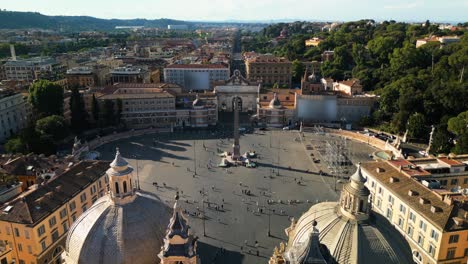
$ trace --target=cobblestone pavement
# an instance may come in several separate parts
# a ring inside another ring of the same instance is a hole
[[[299,218],[315,202],[336,200],[339,194],[333,191],[336,180],[333,176],[320,176],[319,170],[327,171],[326,164],[311,162],[310,151],[306,149],[306,144],[317,146],[324,143],[326,136],[306,133],[302,141],[298,131],[277,131],[258,131],[240,136],[241,154],[248,150],[255,150],[259,155],[256,161],[260,167],[253,169],[243,167],[219,168],[215,166],[221,161],[217,151],[230,151],[232,142],[208,131],[181,132],[150,135],[113,142],[98,148],[102,155],[102,159],[111,160],[115,152],[115,147],[119,147],[122,154],[138,172],[141,189],[155,193],[172,207],[175,193],[179,191],[194,234],[200,238],[199,249],[203,263],[266,263],[273,252],[273,248],[286,239],[284,229],[289,226],[291,217]],[[352,142],[350,145],[353,163],[367,159],[372,150],[364,144]],[[203,236],[203,221],[205,224],[206,236]],[[205,221],[201,220],[205,210]],[[269,223],[271,235],[268,237]]]

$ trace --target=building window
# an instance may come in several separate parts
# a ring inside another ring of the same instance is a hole
[[[62,225],[64,232],[67,232],[68,230],[68,224],[66,221],[62,223]]]
[[[378,194],[382,194],[382,189],[383,188],[379,187],[378,192]]]
[[[59,237],[59,233],[57,229],[55,229],[52,233],[52,240],[53,242],[57,241]]]
[[[29,254],[32,254],[32,248],[29,244],[27,247],[27,249]]]
[[[37,229],[37,232],[39,237],[43,235],[45,232],[45,227],[46,226],[42,225]]]
[[[56,219],[54,215],[53,217],[49,219],[49,227],[53,228],[51,227],[55,226],[56,222]]]
[[[86,193],[82,193],[80,196],[80,200],[83,204],[86,200]]]
[[[30,239],[29,231],[28,230],[24,230],[26,239]]]
[[[431,256],[434,257],[435,253],[435,246],[434,246],[431,244],[429,244],[429,246],[428,251]]]
[[[467,257],[468,255],[468,248],[465,248],[464,252],[464,256]]]
[[[409,217],[409,219],[413,222],[417,221],[416,220],[416,215],[412,212],[410,212]]]
[[[87,207],[85,203],[82,207],[82,212],[85,212],[87,209]]]
[[[447,251],[447,254],[446,259],[453,259],[455,257],[456,249],[454,246],[453,248],[449,248]]]
[[[458,179],[451,179],[451,185],[456,185],[458,183]]]
[[[399,208],[401,213],[405,214],[406,210],[406,207],[402,204],[400,204],[400,208]]]
[[[424,231],[426,231],[427,227],[427,224],[421,220],[420,219],[419,228],[422,229]]]
[[[387,207],[387,212],[386,217],[389,219],[393,218],[392,217],[392,212],[393,214],[392,209],[388,208]]]
[[[401,228],[403,228],[404,221],[403,218],[400,217],[398,220],[398,226]]]
[[[394,199],[390,194],[388,197],[388,202],[393,205],[394,201]]]
[[[47,246],[46,244],[46,240],[45,239],[40,242],[42,250],[42,251],[46,250]]]
[[[418,234],[418,238],[417,241],[418,245],[423,246],[424,242],[424,236],[422,234]]]
[[[18,251],[22,252],[23,248],[22,250],[22,244],[18,243]]]
[[[407,229],[407,233],[411,238],[413,234],[413,227],[409,225]]]
[[[457,235],[451,235],[449,238],[449,244],[456,243],[458,243],[459,237],[458,233]]]
[[[70,208],[70,210],[71,212],[75,210],[76,208],[76,206],[75,201],[72,201],[69,206]]]
[[[20,234],[18,228],[14,228],[14,232],[16,237],[20,237]]]
[[[66,208],[65,208],[61,210],[60,213],[60,218],[62,219],[67,216],[67,212]]]
[[[433,229],[431,231],[431,238],[432,238],[436,241],[438,241],[439,234]]]
[[[74,222],[76,219],[76,214],[74,214],[70,217],[72,218],[72,222]]]

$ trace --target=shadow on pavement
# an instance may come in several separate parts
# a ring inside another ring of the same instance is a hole
[[[214,264],[212,263],[221,264],[235,264],[242,263],[243,255],[236,251],[231,251],[220,248],[216,246],[199,241],[197,244],[197,250],[199,254],[202,264]]]

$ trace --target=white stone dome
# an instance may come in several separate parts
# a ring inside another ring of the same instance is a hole
[[[305,258],[308,251],[310,234],[313,232],[315,223],[320,233],[320,243],[325,245],[336,262],[341,264],[354,263],[412,263],[409,247],[402,247],[404,240],[400,236],[388,234],[387,232],[381,232],[381,229],[369,224],[359,224],[340,214],[340,205],[336,202],[323,202],[318,204],[314,205],[286,230],[289,235],[289,239],[284,256],[288,263],[293,263],[298,264],[307,263]]]
[[[171,214],[171,209],[156,196],[150,193],[138,191],[124,203],[115,203],[110,195],[106,195],[97,200],[92,207],[82,214],[71,227],[68,233],[65,250],[63,257],[66,264],[96,263],[103,264],[144,263],[158,263],[158,255],[163,245],[163,240]]]

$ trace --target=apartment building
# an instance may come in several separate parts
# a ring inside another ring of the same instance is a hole
[[[128,127],[135,128],[146,128],[150,127],[161,128],[188,127],[206,127],[210,125],[215,125],[217,121],[217,107],[215,95],[211,93],[203,94],[199,97],[194,93],[182,93],[180,87],[172,84],[160,84],[142,85],[134,85],[130,86],[124,85],[115,86],[113,92],[105,94],[97,98],[101,105],[106,100],[117,101],[119,98],[122,102],[122,109],[121,118]]]
[[[147,68],[143,67],[130,66],[126,66],[124,67],[118,67],[110,71],[111,78],[111,82],[112,84],[119,83],[150,83],[151,80],[150,73]]]
[[[395,227],[405,238],[411,248],[414,262],[419,264],[428,263],[462,264],[468,262],[468,200],[463,191],[452,191],[440,187],[434,188],[429,188],[419,181],[416,177],[426,177],[432,174],[406,160],[392,160],[367,163],[362,165],[362,171],[367,180],[366,185],[370,191],[373,210],[383,217],[381,221],[387,221]]]
[[[277,57],[271,54],[258,54],[254,55],[250,54],[245,60],[246,70],[247,79],[252,82],[260,82],[264,85],[268,87],[273,87],[276,83],[280,87],[291,88],[292,70],[292,63],[285,58],[281,57]]]
[[[14,92],[10,90],[0,90],[0,141],[4,141],[10,137],[18,132],[27,125],[28,118],[30,114],[30,106],[28,102],[26,96],[20,93]]]
[[[87,87],[93,87],[96,83],[96,77],[91,68],[89,67],[76,67],[71,69],[67,70],[66,75],[67,84],[69,88],[80,87],[78,88]]]
[[[173,64],[167,66],[164,70],[164,81],[167,83],[177,84],[187,91],[192,90],[212,90],[214,87],[214,83],[221,81],[227,81],[230,77],[230,68],[223,64]]]
[[[14,263],[25,264],[61,263],[60,257],[64,248],[68,230],[75,220],[93,204],[96,200],[107,192],[108,179],[105,173],[109,166],[109,162],[97,161],[83,161],[70,168],[62,174],[41,185],[36,189],[16,199],[5,204],[1,207],[0,222],[0,241],[5,241],[12,250],[12,259]]]
[[[17,59],[7,61],[4,65],[5,76],[7,80],[12,80],[20,82],[31,83],[34,81],[36,76],[35,73],[43,71],[52,72],[53,68],[56,63],[54,59],[47,57],[35,57],[35,58],[16,60]]]

